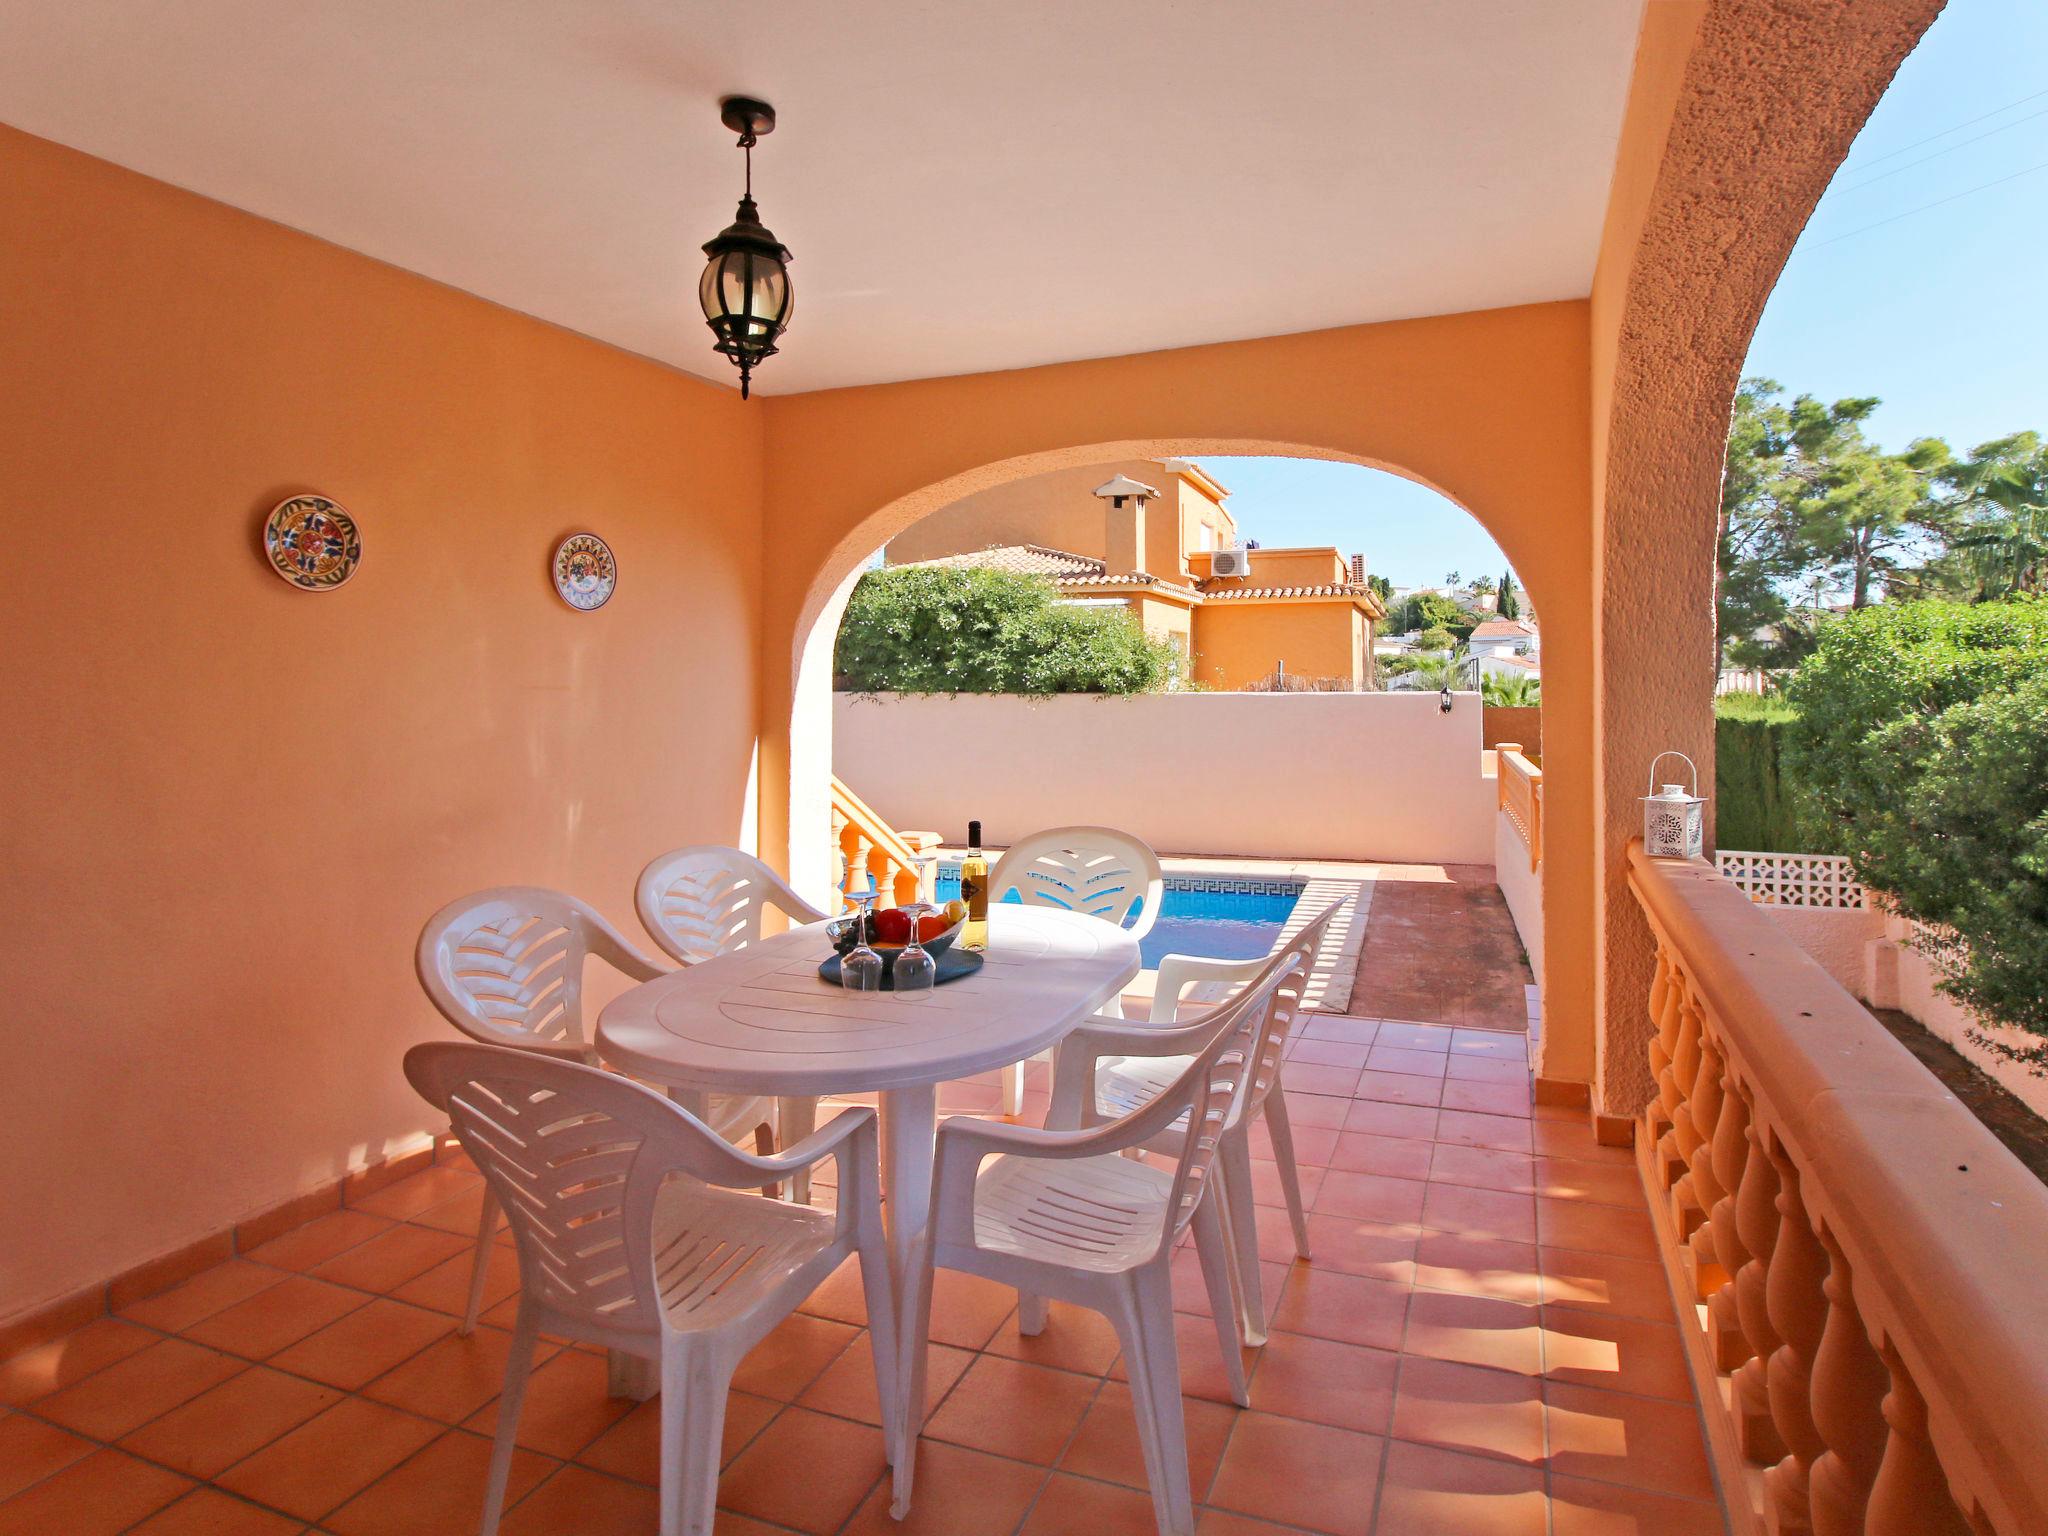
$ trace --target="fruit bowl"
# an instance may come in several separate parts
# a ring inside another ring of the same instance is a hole
[[[856,947],[858,930],[855,916],[850,914],[826,922],[826,931],[836,953],[842,958]],[[940,932],[922,940],[922,948],[936,960],[954,945],[965,925],[964,916]],[[869,947],[882,958],[884,974],[893,976],[894,959],[908,946],[903,943],[886,943],[870,938]]]

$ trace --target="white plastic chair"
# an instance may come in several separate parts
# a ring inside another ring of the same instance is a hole
[[[543,1333],[581,1340],[657,1362],[661,1378],[660,1529],[664,1536],[710,1536],[714,1526],[722,1427],[731,1375],[742,1357],[851,1255],[859,1255],[888,1451],[904,1412],[877,1181],[878,1138],[872,1109],[849,1109],[799,1146],[771,1159],[744,1154],[658,1093],[616,1074],[526,1052],[450,1042],[415,1046],[404,1058],[408,1078],[425,1099],[448,1113],[458,1138],[508,1212],[524,1279],[499,1409],[480,1532],[495,1536],[502,1512],[516,1431],[537,1337]],[[733,1192],[783,1178],[830,1155],[839,1163],[837,1215]]]
[[[1237,1336],[1230,1241],[1221,1204],[1207,1196],[1217,1142],[1249,1082],[1257,1031],[1284,970],[1276,965],[1274,975],[1223,1005],[1205,1023],[1211,1034],[1177,1081],[1126,1118],[1092,1130],[1061,1132],[955,1116],[938,1131],[930,1227],[919,1239],[906,1282],[904,1400],[921,1404],[934,1270],[941,1265],[1019,1288],[1022,1331],[1042,1329],[1046,1297],[1092,1308],[1110,1318],[1123,1349],[1158,1527],[1163,1536],[1191,1536],[1193,1519],[1169,1265],[1177,1241],[1191,1223],[1233,1399],[1248,1404]],[[899,1423],[892,1511],[901,1519],[911,1505],[917,1425],[908,1413]],[[1146,1145],[1183,1118],[1191,1125],[1172,1170],[1118,1154]]]
[[[990,876],[988,899],[993,906],[1014,889],[1025,904],[1048,906],[1093,916],[1122,927],[1136,913],[1128,931],[1141,940],[1156,923],[1163,900],[1163,871],[1157,856],[1147,844],[1132,835],[1108,827],[1072,826],[1038,832],[1015,843],[997,862]],[[1005,1112],[1015,1116],[1023,1109],[1024,1063],[1015,1063],[1003,1068],[1001,1101]],[[1121,1016],[1121,999],[1115,999],[1103,1009],[1106,1016]]]
[[[1327,932],[1349,897],[1323,911],[1264,958],[1230,961],[1169,955],[1162,962],[1149,1025],[1097,1018],[1068,1033],[1057,1049],[1047,1128],[1082,1129],[1132,1114],[1177,1082],[1209,1037],[1208,1017],[1177,1025],[1183,992],[1192,986],[1213,995],[1229,996],[1228,988],[1265,985],[1269,972],[1281,968],[1263,1023],[1250,1087],[1224,1130],[1217,1155],[1218,1191],[1224,1202],[1235,1251],[1241,1331],[1246,1344],[1263,1345],[1267,1331],[1253,1198],[1250,1129],[1255,1118],[1264,1115],[1298,1256],[1310,1257],[1305,1211],[1285,1097],[1281,1087],[1283,1053]],[[1177,1121],[1144,1145],[1146,1151],[1178,1155],[1186,1127]]]
[[[740,850],[720,845],[691,845],[658,856],[643,869],[636,883],[635,906],[643,924],[662,951],[685,967],[761,941],[764,917],[771,906],[797,924],[820,923],[828,914],[809,904],[765,862]],[[786,1097],[776,1100],[775,1131],[784,1144],[808,1137],[816,1122],[816,1097]],[[808,1174],[792,1181],[792,1197],[802,1204],[810,1201]]]
[[[633,947],[596,910],[568,895],[536,887],[501,887],[469,894],[440,909],[423,927],[416,950],[416,972],[431,1002],[452,1025],[476,1041],[598,1067],[597,1051],[585,1032],[582,1003],[584,963],[594,956],[637,982],[666,974],[666,968]],[[467,1336],[476,1325],[499,1208],[487,1187],[477,1235],[469,1295],[461,1331]],[[761,1120],[767,1101],[733,1096],[713,1102],[713,1121],[721,1134],[744,1134]]]

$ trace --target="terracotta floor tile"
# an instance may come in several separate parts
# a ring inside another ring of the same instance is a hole
[[[1641,1395],[1693,1401],[1693,1390],[1685,1353],[1674,1325],[1570,1308],[1548,1307],[1543,1310],[1545,1376],[1550,1380]]]
[[[1449,1048],[1452,1054],[1503,1059],[1526,1065],[1528,1046],[1526,1037],[1520,1033],[1459,1028],[1452,1031]]]
[[[1443,1142],[1432,1144],[1428,1177],[1432,1182],[1530,1195],[1535,1193],[1534,1158],[1521,1153]]]
[[[1403,1349],[1409,1354],[1536,1375],[1541,1371],[1541,1333],[1537,1306],[1466,1295],[1417,1290],[1412,1294]]]
[[[1536,1162],[1537,1193],[1548,1197],[1579,1200],[1639,1209],[1644,1206],[1644,1195],[1640,1179],[1633,1165],[1540,1156]]]
[[[1317,1012],[1309,1016],[1302,1030],[1303,1038],[1342,1042],[1370,1046],[1376,1042],[1381,1026],[1378,1021]]]
[[[658,1493],[653,1487],[614,1479],[573,1464],[562,1467],[505,1514],[499,1536],[648,1536],[659,1528]]]
[[[454,1330],[457,1321],[447,1315],[380,1298],[277,1353],[269,1362],[278,1368],[348,1390],[358,1389],[375,1377],[415,1355]]]
[[[1207,1289],[1200,1272],[1199,1255],[1191,1245],[1177,1249],[1171,1260],[1175,1310],[1207,1319],[1213,1315]],[[1263,1287],[1262,1296],[1269,1310],[1280,1294],[1290,1271],[1290,1264],[1277,1260],[1262,1260],[1259,1265]],[[1290,1260],[1293,1256],[1291,1234],[1281,1222],[1273,1238],[1285,1238],[1285,1244],[1277,1250]],[[1261,1230],[1262,1248],[1269,1240],[1266,1232]]]
[[[479,1178],[453,1196],[406,1218],[416,1223],[466,1237],[473,1237],[478,1229],[485,1196],[484,1186]],[[503,1232],[505,1219],[500,1213],[498,1230]]]
[[[1213,1509],[1199,1510],[1195,1536],[1296,1536],[1288,1528],[1253,1519],[1233,1512]]]
[[[1398,1356],[1392,1352],[1287,1332],[1273,1332],[1260,1353],[1250,1384],[1251,1407],[1262,1412],[1376,1434],[1386,1433],[1391,1418]]]
[[[188,1479],[110,1448],[101,1448],[0,1504],[0,1536],[110,1536],[126,1529],[178,1499],[194,1486]]]
[[[348,1208],[398,1220],[409,1220],[458,1196],[481,1187],[481,1177],[468,1167],[441,1163],[409,1176],[369,1195],[349,1202]],[[469,1230],[474,1236],[474,1217]]]
[[[1439,1113],[1435,1134],[1438,1140],[1527,1154],[1532,1151],[1531,1121],[1524,1118],[1446,1109]]]
[[[342,1209],[304,1224],[249,1251],[246,1256],[253,1261],[293,1271],[305,1271],[388,1230],[393,1223],[387,1218],[359,1209]]]
[[[1351,1098],[1322,1094],[1287,1091],[1286,1096],[1292,1124],[1296,1127],[1310,1127],[1336,1129],[1341,1127],[1352,1104]]]
[[[1440,1102],[1443,1086],[1442,1078],[1368,1069],[1360,1074],[1356,1090],[1357,1099],[1434,1109]]]
[[[1339,1132],[1330,1127],[1290,1124],[1297,1165],[1330,1167]],[[1252,1156],[1270,1161],[1274,1158],[1266,1117],[1262,1115],[1254,1122],[1251,1134]]]
[[[425,1420],[353,1397],[342,1401],[216,1477],[221,1487],[307,1520],[316,1520],[376,1480],[437,1436],[439,1427]]]
[[[25,1415],[15,1414],[0,1419],[0,1502],[90,1454],[96,1448],[90,1441]]]
[[[1680,1500],[1632,1488],[1554,1475],[1550,1483],[1553,1536],[1725,1536],[1727,1527],[1716,1503]]]
[[[881,1435],[876,1429],[795,1407],[784,1410],[726,1470],[721,1482],[720,1503],[750,1517],[821,1536],[838,1530],[866,1497],[885,1467]],[[806,1469],[803,1476],[791,1476],[792,1468]]]
[[[361,1389],[365,1397],[447,1424],[459,1424],[495,1399],[501,1391],[512,1336],[498,1328],[484,1326],[468,1337],[450,1333]],[[543,1342],[536,1347],[537,1368],[558,1353],[558,1346]]]
[[[634,1407],[630,1413],[588,1446],[576,1458],[580,1464],[615,1477],[659,1486],[660,1400],[658,1396]],[[780,1411],[784,1405],[745,1393],[729,1391],[721,1435],[721,1465],[729,1464]]]
[[[1251,1163],[1253,1200],[1256,1206],[1275,1210],[1284,1208],[1285,1199],[1276,1163],[1255,1160]],[[1327,1175],[1327,1169],[1311,1165],[1298,1165],[1296,1172],[1302,1199],[1305,1205],[1312,1206]]]
[[[882,1420],[874,1369],[874,1357],[865,1332],[802,1391],[797,1400],[804,1407],[879,1426]],[[925,1384],[925,1412],[928,1416],[972,1364],[974,1353],[937,1344],[928,1347]]]
[[[1407,1285],[1412,1280],[1414,1255],[1420,1228],[1408,1223],[1386,1223],[1310,1213],[1307,1220],[1311,1252],[1309,1266]],[[1296,1265],[1293,1273],[1302,1273],[1305,1266]]]
[[[793,1401],[863,1334],[863,1329],[796,1311],[777,1324],[741,1361],[733,1377],[733,1387],[779,1401]]]
[[[1175,1313],[1174,1325],[1182,1395],[1226,1404],[1231,1402],[1219,1341],[1211,1319],[1186,1313]],[[1110,1374],[1111,1380],[1128,1380],[1127,1364],[1120,1356]],[[1248,1377],[1255,1359],[1255,1351],[1244,1349],[1239,1352],[1242,1365]]]
[[[1646,1208],[1630,1209],[1575,1200],[1537,1199],[1539,1240],[1543,1246],[1581,1250],[1643,1260],[1658,1258]]]
[[[603,1356],[573,1349],[561,1351],[537,1366],[528,1381],[515,1443],[560,1459],[572,1458],[633,1408],[632,1402],[607,1396],[607,1363]],[[495,1433],[498,1405],[494,1402],[466,1420],[465,1427],[486,1435]]]
[[[1013,1311],[985,1346],[990,1353],[1066,1370],[1102,1376],[1111,1368],[1120,1348],[1113,1325],[1105,1316],[1090,1309],[1056,1301],[1049,1303],[1046,1327],[1037,1335],[1026,1337],[1019,1332],[1017,1314]]]
[[[63,1337],[16,1354],[0,1364],[0,1402],[22,1406],[60,1390],[109,1365],[157,1343],[158,1334],[113,1318],[100,1318]]]
[[[123,1448],[197,1478],[210,1478],[337,1403],[342,1395],[333,1389],[258,1365],[250,1368],[126,1436]]]
[[[237,1259],[208,1268],[171,1289],[122,1308],[120,1316],[132,1322],[175,1333],[284,1280],[286,1275],[271,1267]]]
[[[1543,1155],[1629,1167],[1633,1165],[1633,1152],[1627,1148],[1603,1147],[1595,1139],[1582,1109],[1568,1119],[1539,1118],[1531,1121],[1535,1150]]]
[[[1149,1490],[1130,1388],[1126,1381],[1106,1381],[1058,1464],[1062,1471],[1143,1490]],[[1194,1500],[1201,1502],[1212,1480],[1239,1412],[1237,1408],[1197,1398],[1182,1398],[1183,1420]]]
[[[826,1317],[857,1327],[864,1327],[867,1322],[864,1287],[857,1258],[848,1258],[808,1297],[800,1304],[800,1310],[810,1315]]]
[[[1290,1042],[1286,1059],[1309,1065],[1320,1065],[1357,1070],[1366,1067],[1370,1046],[1344,1041],[1313,1038],[1302,1036]]]
[[[1252,1411],[1241,1414],[1207,1501],[1217,1507],[1334,1536],[1366,1536],[1372,1528],[1380,1465],[1386,1442],[1377,1436]]]
[[[1543,1294],[1546,1303],[1669,1322],[1674,1317],[1665,1274],[1660,1262],[1540,1246],[1537,1253],[1543,1273]]]
[[[1534,1245],[1487,1238],[1472,1238],[1437,1232],[1425,1232],[1417,1242],[1414,1284],[1419,1288],[1531,1303],[1541,1301],[1541,1282]]]
[[[1348,1132],[1405,1138],[1421,1142],[1434,1140],[1439,1111],[1435,1108],[1362,1100],[1351,1101],[1344,1116],[1341,1129]]]
[[[1367,1059],[1363,1064],[1368,1070],[1384,1073],[1412,1075],[1441,1079],[1445,1074],[1447,1056],[1441,1051],[1407,1049],[1383,1039],[1370,1049]]]
[[[367,1295],[296,1274],[187,1328],[184,1335],[193,1341],[251,1359],[265,1359],[370,1301]]]
[[[1056,1472],[1047,1481],[1018,1536],[1156,1536],[1157,1527],[1149,1494]]]
[[[1016,1292],[979,1276],[941,1269],[934,1276],[930,1339],[969,1350],[985,1347],[1015,1308]]]
[[[1337,1136],[1327,1165],[1332,1169],[1424,1181],[1430,1176],[1432,1143],[1408,1138],[1341,1132]]]
[[[1272,1318],[1274,1328],[1389,1351],[1400,1349],[1410,1288],[1405,1285],[1303,1265],[1293,1273]]]
[[[1419,1225],[1430,1231],[1534,1245],[1536,1235],[1535,1201],[1530,1196],[1447,1183],[1430,1183]]]
[[[1311,1095],[1318,1094],[1340,1097],[1352,1095],[1360,1077],[1358,1069],[1324,1066],[1289,1060],[1282,1064],[1282,1084],[1291,1101],[1295,1094]]]
[[[1518,1082],[1477,1082],[1465,1080],[1449,1080],[1445,1082],[1441,1102],[1442,1108],[1526,1118],[1531,1115],[1534,1103],[1528,1078],[1522,1077]]]
[[[130,1530],[130,1536],[296,1536],[303,1528],[301,1522],[227,1495],[209,1487],[198,1488]]]
[[[448,1259],[470,1251],[471,1242],[462,1236],[411,1224],[398,1224],[354,1247],[314,1265],[309,1273],[328,1282],[384,1294]]]
[[[458,1253],[391,1290],[391,1298],[458,1317],[466,1310],[473,1261],[470,1245],[466,1244]],[[517,1254],[509,1247],[494,1244],[488,1262],[482,1303],[484,1310],[495,1306],[518,1291]]]
[[[925,1427],[928,1436],[1043,1466],[1055,1465],[1101,1385],[1097,1379],[985,1354],[975,1361]]]
[[[1712,1499],[1714,1488],[1699,1430],[1695,1403],[1669,1402],[1552,1383],[1545,1386],[1549,1465],[1553,1474],[1622,1484],[1686,1498]]]
[[[1448,1058],[1446,1077],[1451,1081],[1484,1082],[1519,1084],[1528,1083],[1531,1074],[1525,1062],[1516,1060],[1454,1053]],[[1573,1111],[1582,1118],[1584,1111]]]
[[[178,1338],[166,1338],[39,1402],[35,1412],[68,1429],[102,1441],[113,1441],[245,1369],[241,1360]]]
[[[1420,1219],[1428,1186],[1417,1180],[1334,1169],[1327,1171],[1311,1207],[1320,1214],[1393,1223],[1415,1223]]]
[[[1443,1054],[1451,1048],[1456,1032],[1441,1025],[1420,1023],[1389,1022],[1381,1026],[1376,1043],[1381,1046]]]
[[[491,1444],[487,1438],[452,1429],[381,1477],[322,1521],[323,1529],[337,1536],[474,1536],[483,1506]],[[558,1467],[558,1463],[529,1451],[515,1450],[508,1482],[507,1505],[514,1505]]]
[[[911,1511],[901,1523],[889,1516],[891,1494],[887,1479],[878,1485],[845,1528],[844,1536],[1010,1536],[1024,1518],[1047,1478],[1044,1470],[935,1441],[925,1441],[919,1448]]]
[[[1541,1470],[1498,1460],[1397,1441],[1389,1447],[1376,1536],[1440,1536],[1448,1531],[1463,1536],[1547,1536],[1548,1507]]]
[[[1505,1457],[1540,1469],[1545,1451],[1545,1425],[1541,1383],[1534,1377],[1409,1355],[1403,1362],[1393,1413],[1391,1434],[1398,1439]]]

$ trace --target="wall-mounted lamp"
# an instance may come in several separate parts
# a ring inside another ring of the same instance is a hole
[[[1441,689],[1439,697],[1440,711],[1445,714],[1451,714],[1453,707],[1453,695],[1450,687],[1446,686]]]

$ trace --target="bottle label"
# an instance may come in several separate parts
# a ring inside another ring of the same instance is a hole
[[[985,920],[987,913],[987,880],[984,874],[970,874],[963,871],[961,886],[962,900],[966,903],[970,920]]]

